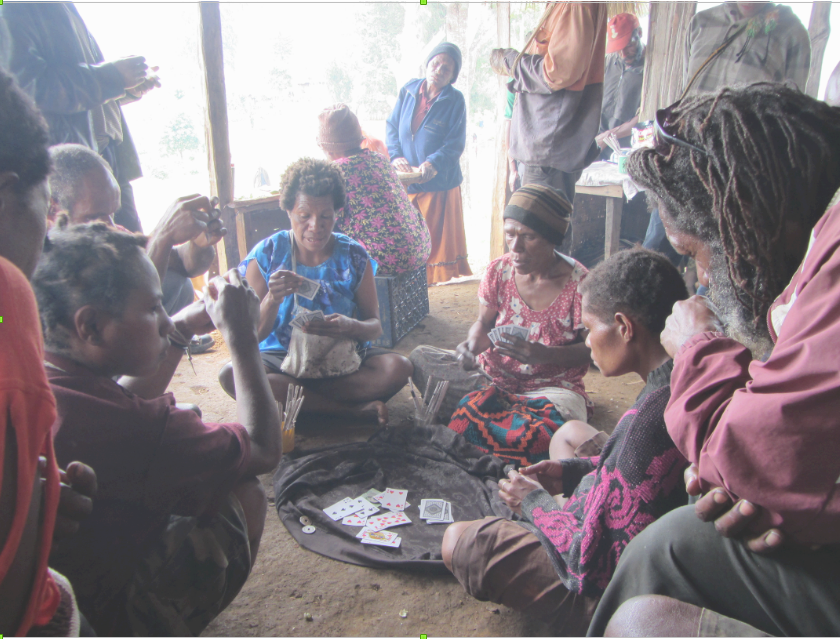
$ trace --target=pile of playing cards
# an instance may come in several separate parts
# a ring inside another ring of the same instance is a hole
[[[293,327],[302,328],[308,322],[315,320],[324,320],[325,316],[321,310],[311,311],[300,309],[297,315],[289,324]]]
[[[529,332],[529,329],[524,327],[512,325],[495,326],[489,333],[489,337],[494,345],[499,345],[500,340],[503,345],[510,341],[508,337],[502,338],[503,335],[508,335],[527,340]]]
[[[420,506],[420,519],[425,519],[427,524],[446,523],[454,523],[451,512],[451,503],[447,501],[439,499],[422,499]]]
[[[406,503],[407,491],[389,488],[381,492],[375,489],[371,489],[356,499],[346,498],[323,510],[334,521],[341,519],[343,525],[363,527],[357,536],[363,544],[377,545],[396,548],[400,546],[401,538],[395,533],[388,532],[384,529],[412,523],[409,517],[403,512],[410,504]],[[387,508],[390,512],[378,514],[380,507]]]

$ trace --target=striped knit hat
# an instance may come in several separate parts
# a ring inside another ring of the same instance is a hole
[[[503,213],[503,219],[513,219],[529,227],[555,245],[561,244],[570,225],[572,206],[564,194],[550,187],[537,184],[528,184],[513,193]]]

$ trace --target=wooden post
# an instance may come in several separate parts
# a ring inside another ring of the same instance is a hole
[[[233,187],[231,171],[231,157],[229,144],[221,21],[219,4],[212,2],[200,2],[199,7],[200,15],[201,53],[207,105],[207,117],[209,126],[208,151],[211,182],[211,193],[219,197],[223,223],[229,232],[217,246],[219,271],[223,273],[239,264],[240,258],[238,243],[238,231],[234,209],[229,206],[233,199]]]
[[[809,26],[809,34],[811,46],[811,59],[808,77],[804,93],[817,99],[824,55],[830,33],[830,19],[831,2],[825,1],[813,2]]]
[[[503,229],[503,213],[508,197],[508,170],[507,149],[505,143],[506,122],[503,116],[506,103],[502,98],[506,95],[506,88],[507,78],[498,75],[498,83],[497,120],[500,124],[497,128],[496,147],[496,158],[493,193],[491,208],[490,253],[490,260],[498,258],[506,252]],[[510,47],[510,2],[496,2],[497,31],[497,47],[506,48]]]
[[[642,94],[640,122],[653,119],[656,110],[668,106],[678,99],[683,89],[683,57],[689,24],[696,11],[696,2],[650,2],[650,10],[648,43],[645,58],[645,69]]]

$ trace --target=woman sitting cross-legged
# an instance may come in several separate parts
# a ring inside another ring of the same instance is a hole
[[[282,179],[281,205],[289,213],[292,231],[281,231],[257,244],[239,266],[240,271],[256,291],[261,301],[259,331],[260,351],[275,398],[285,403],[289,383],[301,384],[305,387],[302,411],[374,418],[382,425],[387,423],[388,413],[384,403],[404,386],[413,369],[410,361],[396,353],[370,346],[370,341],[382,335],[372,263],[366,250],[352,238],[333,232],[337,211],[345,204],[345,185],[339,169],[329,162],[304,158],[289,166]],[[307,340],[308,336],[332,338],[337,350],[350,347],[350,356],[335,360],[299,379],[291,374],[303,369],[284,366],[284,360],[303,362],[312,352],[310,344],[322,345],[324,340]],[[229,363],[220,372],[220,382],[227,393],[235,397],[235,382],[232,368]],[[298,329],[291,325],[298,314],[320,310],[326,317],[308,321]],[[347,363],[357,353],[355,365]]]
[[[571,205],[563,194],[547,186],[531,184],[519,189],[511,198],[504,212],[504,232],[510,252],[491,263],[479,288],[479,317],[470,329],[467,340],[457,347],[461,364],[466,370],[481,366],[492,379],[493,385],[486,389],[474,391],[462,399],[448,427],[462,434],[471,442],[505,459],[531,463],[547,459],[549,442],[558,425],[568,420],[586,420],[590,404],[585,392],[583,378],[589,367],[590,353],[584,341],[579,286],[588,272],[580,263],[555,251],[568,229]],[[519,336],[503,334],[501,339],[490,335],[494,331],[519,330]]]
[[[624,414],[598,457],[547,460],[511,473],[499,482],[500,498],[523,519],[517,522],[496,518],[454,523],[445,532],[442,548],[443,560],[469,593],[481,600],[489,600],[531,613],[572,637],[584,633],[596,603],[611,579],[622,552],[631,539],[659,517],[685,503],[683,472],[688,464],[668,435],[663,415],[670,396],[670,374],[673,363],[658,340],[674,302],[687,298],[687,291],[679,274],[665,256],[641,248],[620,252],[594,269],[582,284],[584,324],[589,332],[587,342],[604,376],[615,376],[635,372],[648,381],[633,407]],[[563,493],[569,499],[561,507],[553,496]]]

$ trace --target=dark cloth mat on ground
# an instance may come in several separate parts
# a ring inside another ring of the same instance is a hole
[[[503,475],[505,462],[480,450],[444,426],[386,428],[373,435],[367,442],[342,445],[284,457],[273,478],[276,506],[281,521],[300,545],[319,554],[348,563],[372,567],[413,569],[430,572],[447,572],[439,552],[447,524],[429,524],[419,518],[420,499],[440,498],[451,502],[453,520],[458,521],[480,519],[486,516],[512,517],[512,512],[498,498],[497,482]],[[399,549],[363,544],[356,537],[361,528],[344,525],[329,518],[322,510],[346,497],[355,498],[372,488],[384,490],[388,487],[407,490],[409,507],[404,511],[413,523],[387,529],[400,535],[402,541]],[[300,518],[305,514],[317,529],[312,535],[304,533]]]

